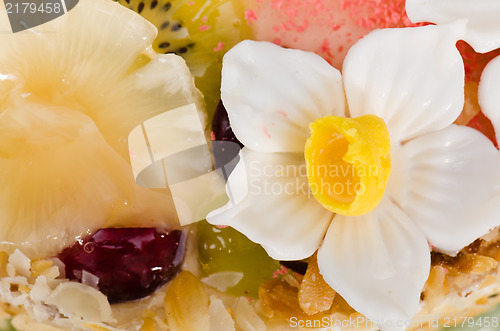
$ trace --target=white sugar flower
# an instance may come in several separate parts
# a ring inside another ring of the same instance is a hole
[[[413,23],[422,22],[429,22],[439,24],[446,24],[465,19],[468,23],[461,38],[466,41],[472,46],[476,52],[485,53],[500,47],[500,1],[494,0],[406,0],[406,11],[410,19]]]
[[[466,20],[467,23],[465,32],[461,38],[472,46],[476,52],[485,53],[500,48],[500,2],[495,0],[407,0],[406,4],[408,15],[413,22],[430,22],[438,24],[443,24],[453,22],[459,20]],[[492,122],[495,129],[497,141],[500,141],[500,93],[500,57],[496,57],[484,68],[481,78],[478,93],[479,103],[483,112]]]
[[[318,250],[318,263],[325,280],[355,309],[386,329],[411,318],[418,310],[420,294],[430,270],[430,245],[441,251],[456,252],[500,223],[499,153],[487,138],[473,129],[452,124],[461,112],[464,100],[464,72],[462,60],[454,44],[463,32],[463,24],[417,28],[378,30],[365,37],[351,48],[344,62],[343,75],[315,54],[283,48],[264,42],[244,41],[228,52],[224,59],[222,75],[222,98],[236,136],[246,146],[241,153],[242,158],[229,178],[227,188],[231,201],[225,206],[210,213],[206,219],[213,224],[230,225],[262,245],[273,258],[281,260],[304,259]]]

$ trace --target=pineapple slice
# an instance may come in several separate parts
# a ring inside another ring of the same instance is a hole
[[[139,187],[135,183],[128,160],[127,136],[132,129],[148,118],[177,107],[194,103],[202,109],[202,99],[183,60],[175,55],[158,55],[151,48],[156,35],[155,27],[135,13],[109,0],[80,0],[77,6],[66,14],[40,26],[22,32],[0,33],[0,249],[11,250],[23,246],[26,253],[33,258],[53,255],[82,236],[103,227],[118,226],[177,227],[177,219],[172,200],[168,195]],[[9,26],[5,11],[0,13],[0,27]]]

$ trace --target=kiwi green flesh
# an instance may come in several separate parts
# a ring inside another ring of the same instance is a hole
[[[183,57],[195,78],[195,84],[204,95],[209,123],[220,99],[220,72],[222,65],[222,56],[225,51],[249,34],[249,28],[242,21],[241,13],[227,11],[228,6],[237,11],[237,4],[231,0],[115,0],[126,7],[138,13],[157,27],[158,35],[153,44],[154,50],[159,53],[174,53]],[[218,26],[207,32],[202,32],[201,25],[205,24],[209,25],[215,22],[228,22],[223,25],[222,29]],[[223,51],[218,52],[214,51],[220,40],[227,46]],[[208,23],[204,23],[206,19]]]
[[[182,56],[195,48],[195,43],[189,39],[189,34],[186,28],[179,21],[172,19],[172,14],[176,7],[171,3],[180,1],[150,0],[142,0],[138,1],[134,0],[118,0],[118,2],[130,9],[138,13],[156,26],[158,30],[158,36],[153,45],[154,49],[160,53],[174,53]]]

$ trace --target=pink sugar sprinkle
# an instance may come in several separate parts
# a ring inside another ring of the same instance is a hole
[[[129,150],[129,154],[132,158],[136,158],[136,157],[135,153],[131,150]]]
[[[203,25],[199,27],[199,30],[202,31],[206,31],[210,29],[210,26],[208,25]]]
[[[284,117],[287,117],[288,115],[285,111],[281,110],[279,110],[276,112]]]
[[[341,25],[336,23],[332,23],[331,26],[332,31],[337,31],[342,27]]]
[[[220,42],[216,45],[218,46],[214,48],[214,52],[218,52],[224,49],[225,45],[223,42]]]
[[[264,129],[264,132],[268,138],[271,138],[271,135],[268,130],[267,127],[262,128]]]
[[[405,0],[395,0],[391,1],[375,0],[342,0],[341,5],[344,10],[348,9],[350,12],[350,16],[354,19],[364,15],[362,19],[355,20],[356,24],[362,27],[371,29],[376,28],[385,28],[401,26],[414,26],[420,24],[412,24],[409,20],[404,9],[405,4]]]
[[[284,0],[273,0],[273,8],[280,10],[282,9]]]
[[[202,22],[206,23],[208,20],[208,16],[204,15],[206,16],[203,16],[201,20],[202,20]]]
[[[191,6],[194,5],[194,1],[191,1],[187,4]]]
[[[244,15],[245,19],[249,25],[252,22],[257,21],[258,18],[256,12],[253,10],[246,10]]]
[[[277,278],[278,276],[287,274],[289,271],[289,269],[282,265],[280,269],[275,270],[272,275],[273,278]]]
[[[288,16],[293,17],[297,15],[298,11],[297,9],[288,9],[284,12],[286,12]]]
[[[211,141],[215,141],[215,133],[212,131],[210,135],[210,137]]]
[[[223,225],[215,225],[216,228],[221,229],[227,228],[229,226]]]
[[[331,51],[330,43],[328,39],[326,37],[323,41],[323,42],[320,49],[321,51],[322,52],[327,53]]]
[[[275,38],[273,41],[273,43],[277,45],[281,45],[281,39],[279,38]]]
[[[329,39],[325,38],[322,43],[320,47],[320,55],[325,55],[324,58],[328,59],[333,57],[332,51],[331,50],[330,43]]]

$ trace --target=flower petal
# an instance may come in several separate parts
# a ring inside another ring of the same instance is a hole
[[[318,254],[318,266],[325,280],[335,290],[356,310],[374,322],[380,324],[383,330],[391,328],[389,324],[401,323],[411,319],[418,309],[420,294],[430,271],[430,251],[424,235],[403,211],[388,199],[384,199],[373,212],[357,217],[349,217],[338,215],[334,218]]]
[[[467,42],[478,52],[485,53],[500,47],[500,21],[498,18],[500,15],[500,2],[495,0],[406,0],[406,7],[407,15],[413,23],[422,22],[430,22],[438,24],[447,24],[462,19],[468,19],[467,28],[462,39]]]
[[[318,247],[332,218],[333,214],[322,207],[313,197],[309,189],[306,174],[305,163],[302,155],[289,153],[261,153],[244,148],[241,153],[241,160],[229,177],[227,188],[230,201],[227,205],[210,213],[207,217],[208,222],[219,225],[229,225],[246,235],[249,239],[262,245],[272,258],[282,260],[295,260],[305,258],[313,254]]]
[[[500,223],[500,209],[492,207],[500,198],[498,187],[499,183],[500,155],[489,139],[477,131],[467,127],[453,125],[443,130],[412,140],[399,150],[393,152],[393,170],[389,181],[387,193],[410,217],[422,229],[431,245],[444,252],[455,253],[481,236]]]
[[[315,54],[298,50],[285,49],[270,43],[246,40],[240,43],[226,54],[223,61],[221,96],[228,113],[232,128],[235,134],[244,145],[254,150],[264,152],[303,152],[305,141],[309,135],[309,124],[318,118],[330,115],[345,116],[345,98],[340,73],[320,57]]]
[[[497,143],[500,139],[500,94],[498,93],[500,90],[500,57],[496,57],[487,64],[482,73],[478,93],[478,97],[481,108],[483,112],[491,121],[495,129]]]
[[[404,141],[445,127],[453,123],[462,111],[464,99],[464,71],[462,58],[455,45],[463,23],[457,23],[453,25],[398,29],[388,29],[376,30],[362,39],[351,48],[344,62],[343,75],[349,110],[352,117],[368,114],[374,114],[383,118],[388,126],[392,143]]]

